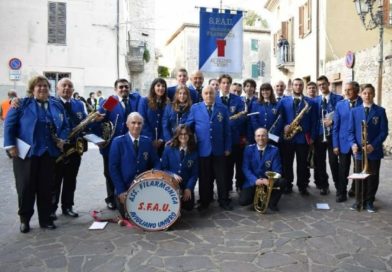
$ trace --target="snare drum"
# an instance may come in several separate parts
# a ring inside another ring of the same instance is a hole
[[[156,170],[151,170],[143,173],[136,177],[128,191],[125,203],[125,209],[128,217],[132,223],[147,231],[155,231],[167,229],[169,227],[176,221],[180,214],[180,203],[179,186],[170,175],[162,171]]]

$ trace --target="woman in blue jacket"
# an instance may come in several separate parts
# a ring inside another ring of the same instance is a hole
[[[163,151],[164,145],[164,139],[162,129],[162,119],[164,110],[168,102],[167,93],[167,85],[165,80],[161,78],[157,78],[153,80],[150,88],[148,96],[141,99],[138,107],[138,111],[144,119],[144,124],[142,132],[142,135],[149,137],[153,142],[154,147],[156,148],[159,156],[161,156]]]
[[[192,104],[192,100],[191,98],[189,89],[184,85],[178,86],[173,99],[172,103],[166,106],[163,116],[162,125],[163,123],[163,136],[165,142],[169,141],[173,136],[176,129],[180,124],[184,124],[189,114],[190,108]]]
[[[49,82],[44,76],[36,76],[30,80],[28,92],[29,96],[21,100],[19,108],[11,108],[5,121],[4,128],[4,146],[11,158],[13,158],[13,166],[18,196],[20,223],[20,232],[25,233],[30,232],[30,227],[29,223],[34,211],[34,206],[36,197],[40,228],[55,229],[56,227],[50,217],[51,200],[51,191],[54,183],[55,161],[59,155],[69,131],[68,125],[66,121],[64,108],[59,101],[49,97]],[[23,157],[23,151],[27,152]]]
[[[162,170],[166,171],[173,175],[174,179],[179,182],[182,195],[182,200],[181,207],[186,210],[192,210],[194,206],[194,189],[198,176],[198,153],[196,147],[195,138],[189,127],[188,127],[183,124],[178,126],[176,130],[173,138],[170,144],[166,146],[162,158]]]

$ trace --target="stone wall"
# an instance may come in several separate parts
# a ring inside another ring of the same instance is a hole
[[[377,90],[379,48],[379,46],[375,47],[366,49],[361,51],[355,52],[355,61],[354,68],[350,69],[345,66],[345,59],[343,58],[326,63],[325,75],[330,76],[340,73],[343,84],[349,81],[354,80],[361,84],[370,83],[374,85]],[[384,44],[384,55],[383,76],[382,101],[381,105],[385,108],[389,122],[389,134],[384,144],[386,154],[392,154],[392,40]]]

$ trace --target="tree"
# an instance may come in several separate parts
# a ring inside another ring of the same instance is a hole
[[[162,66],[158,66],[158,73],[159,77],[167,78],[170,75],[168,67]]]
[[[244,25],[249,26],[255,26],[256,22],[259,21],[261,22],[261,24],[264,28],[268,28],[268,24],[266,20],[262,19],[256,12],[252,11],[249,11],[245,14],[244,19]]]

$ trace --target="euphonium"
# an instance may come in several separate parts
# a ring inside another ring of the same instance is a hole
[[[269,184],[267,185],[257,185],[254,197],[254,202],[253,202],[255,210],[260,213],[265,213],[266,209],[267,210],[271,195],[275,181],[281,177],[282,176],[278,173],[270,171],[266,171],[265,174],[267,176]]]
[[[289,128],[287,132],[284,132],[284,139],[287,140],[291,140],[298,132],[302,131],[302,127],[299,124],[305,114],[310,108],[309,104],[304,100],[305,104],[305,106],[289,125]]]

